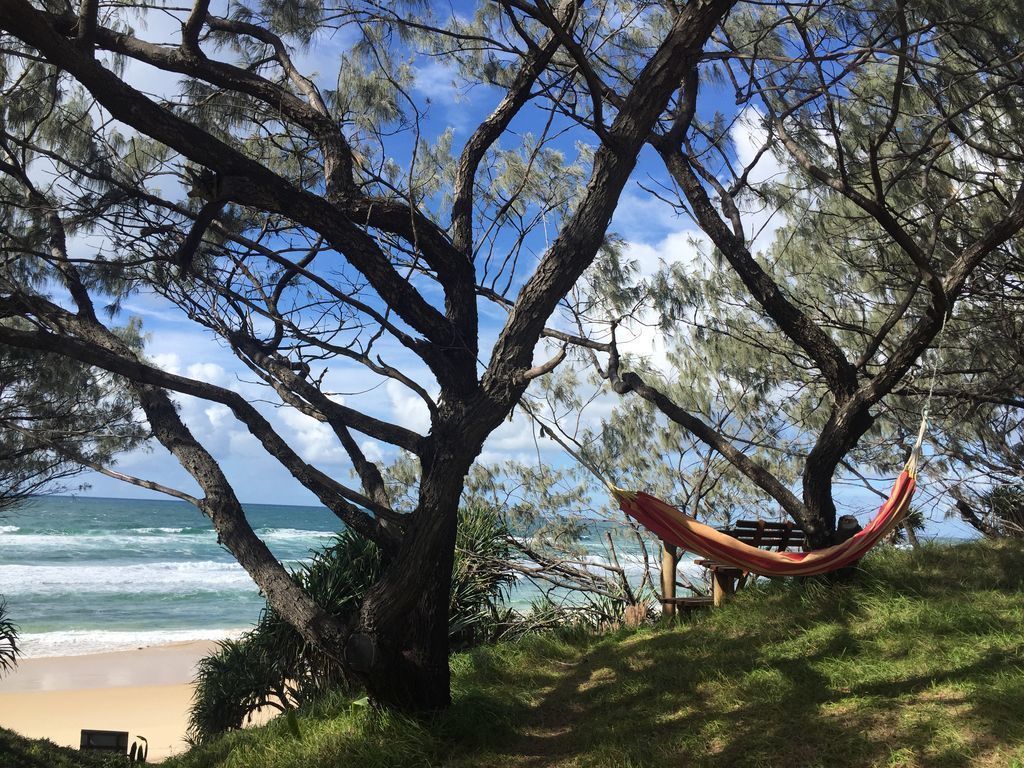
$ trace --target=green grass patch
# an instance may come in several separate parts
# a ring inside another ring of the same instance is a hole
[[[0,767],[5,768],[115,768],[123,768],[126,764],[125,758],[97,753],[85,753],[57,745],[47,740],[26,739],[8,729],[0,728]]]
[[[299,715],[299,739],[283,720],[234,734],[167,762],[168,768],[319,768],[395,766],[552,766],[580,768],[683,765],[709,767],[1024,766],[1024,547],[979,542],[954,547],[928,546],[916,552],[879,551],[865,561],[861,575],[851,584],[781,581],[750,586],[724,609],[699,613],[677,626],[618,632],[598,637],[581,635],[532,637],[459,655],[452,662],[454,704],[448,711],[420,720],[369,710],[337,697]]]

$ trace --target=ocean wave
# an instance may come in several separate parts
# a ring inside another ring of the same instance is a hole
[[[255,591],[256,587],[247,573],[235,562],[196,561],[182,562],[178,561],[125,565],[0,565],[0,580],[7,596],[34,595],[128,594],[135,595],[158,594],[188,594],[218,592]]]
[[[202,527],[141,527],[128,530],[133,533],[152,535],[167,534],[184,534],[191,535],[211,533],[213,529]]]
[[[0,525],[0,535],[5,534],[16,533],[20,530],[20,526],[8,525]]]
[[[286,528],[262,527],[255,529],[255,533],[262,538],[281,539],[299,539],[308,538],[319,539],[328,538],[334,536],[338,532],[332,531],[310,530]]]
[[[13,535],[18,529],[14,526],[2,526],[0,532],[4,534],[4,548],[37,549],[44,553],[48,551],[80,551],[148,549],[157,546],[169,548],[177,547],[190,549],[198,545],[216,545],[216,532],[210,528],[146,528],[68,532],[38,532]],[[297,544],[305,541],[309,547],[317,546],[336,534],[331,531],[315,531],[287,528],[267,528],[256,529],[256,534],[268,543]],[[3,531],[4,527],[14,530]]]
[[[208,640],[220,640],[239,636],[246,629],[240,628],[209,628],[205,629],[131,630],[72,630],[42,633],[27,633],[22,635],[19,643],[25,658],[83,655],[87,654],[131,649],[162,644]]]

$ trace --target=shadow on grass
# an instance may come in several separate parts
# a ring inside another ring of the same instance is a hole
[[[544,635],[476,650],[453,658],[453,707],[430,718],[413,719],[392,713],[356,713],[342,700],[302,717],[303,738],[297,741],[278,724],[231,736],[171,762],[179,768],[377,768],[435,766],[538,768],[638,768],[645,766],[860,768],[867,766],[1024,766],[1024,633],[1020,590],[1024,580],[1024,547],[981,543],[958,547],[927,547],[915,553],[883,551],[869,558],[855,584],[775,582],[747,590],[723,609],[705,612],[674,628],[648,629],[599,637]]]
[[[536,708],[525,713],[510,749],[487,765],[546,766],[862,766],[881,765],[938,766],[1007,765],[1013,760],[1000,748],[1024,757],[1024,721],[1016,714],[1024,710],[1022,618],[1007,616],[1001,605],[959,599],[957,588],[965,572],[935,575],[942,583],[875,583],[867,590],[904,596],[887,617],[883,593],[860,606],[865,586],[799,589],[774,585],[744,595],[725,610],[702,616],[674,630],[623,635],[595,641],[554,685]],[[997,548],[963,554],[993,556],[972,578],[971,588],[1019,588],[1024,557],[1019,549]],[[924,552],[921,568],[928,572],[931,555]]]

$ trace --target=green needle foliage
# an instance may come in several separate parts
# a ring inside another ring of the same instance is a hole
[[[64,482],[83,471],[88,466],[112,466],[114,454],[137,447],[147,435],[133,414],[135,403],[115,378],[97,369],[54,355],[41,355],[0,344],[0,510],[12,507],[34,493],[59,490]],[[137,327],[128,327],[122,331],[127,340],[137,339]],[[19,323],[3,320],[6,325],[20,327]]]

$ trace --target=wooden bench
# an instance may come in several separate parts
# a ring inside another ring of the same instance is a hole
[[[685,586],[677,583],[678,548],[662,540],[662,551],[660,575],[662,617],[673,620],[680,611],[685,612],[711,604],[711,598],[702,596],[683,598],[676,597],[676,586]]]
[[[663,616],[670,619],[680,613],[711,605],[720,606],[725,599],[736,592],[737,588],[746,577],[742,570],[734,566],[707,559],[697,560],[695,563],[708,569],[712,573],[713,596],[676,597],[676,588],[681,585],[675,581],[679,555],[678,548],[663,541],[662,546],[661,581],[661,600]],[[803,530],[790,521],[782,523],[759,520],[739,520],[731,528],[719,529],[747,544],[768,550],[781,551],[789,549],[805,550],[806,537]]]
[[[806,549],[806,538],[803,530],[791,522],[772,522],[761,520],[738,520],[731,528],[721,529],[725,533],[748,545],[771,551],[802,550]],[[713,606],[719,606],[746,583],[746,572],[732,565],[708,559],[694,561],[711,572],[713,587]]]
[[[80,736],[80,751],[95,751],[112,752],[127,756],[128,750],[129,732],[85,729],[81,729]]]

